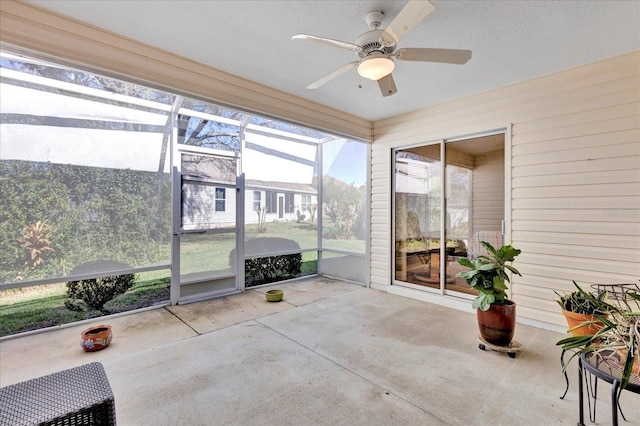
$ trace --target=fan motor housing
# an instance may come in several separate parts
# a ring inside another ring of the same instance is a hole
[[[359,57],[364,58],[370,56],[370,54],[374,52],[378,52],[387,55],[392,53],[395,48],[395,46],[382,47],[382,45],[379,40],[384,30],[370,30],[360,35],[356,41],[356,45],[362,46],[362,50],[358,54]]]

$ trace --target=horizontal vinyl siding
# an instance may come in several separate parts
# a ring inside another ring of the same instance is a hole
[[[183,94],[209,100],[335,133],[371,142],[371,122],[285,93],[147,45],[20,2],[10,1],[0,1],[0,40],[7,45],[36,52],[82,65],[132,78],[142,83],[160,87]]]
[[[502,228],[502,221],[504,218],[504,150],[491,152],[486,155],[476,157],[479,162],[475,165],[473,177],[473,206],[472,211],[473,217],[471,222],[473,226],[472,235],[479,231],[500,231]]]
[[[511,124],[511,208],[510,217],[511,243],[523,251],[515,263],[523,276],[513,278],[512,291],[521,317],[564,326],[564,321],[554,300],[554,290],[560,292],[572,290],[572,279],[586,286],[595,283],[637,282],[640,275],[640,51],[575,68],[374,123],[373,157],[380,158],[393,147],[503,128]],[[388,228],[390,221],[389,210],[384,211],[385,192],[380,192],[372,205],[372,221]],[[390,239],[372,238],[372,256],[382,260],[392,255]],[[391,275],[390,264],[372,269],[372,283],[388,285]],[[386,185],[392,171],[389,160],[386,171],[378,169],[372,176],[373,193],[377,192],[376,184]]]
[[[391,152],[388,147],[381,145],[377,146],[373,143],[371,151],[371,254],[371,285],[382,286],[388,285],[390,280],[391,254],[389,248],[391,241],[390,213],[391,209]]]

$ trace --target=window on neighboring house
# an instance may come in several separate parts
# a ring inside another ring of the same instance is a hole
[[[277,213],[277,193],[274,191],[266,191],[266,212],[269,213]]]
[[[261,191],[253,191],[253,211],[259,212],[261,209]]]
[[[295,206],[294,203],[294,193],[285,193],[285,213],[294,213]]]
[[[215,211],[218,212],[223,212],[225,211],[226,203],[226,190],[227,189],[223,188],[216,187],[215,192]]]
[[[311,204],[311,195],[302,195],[301,198],[301,208],[302,212],[306,212]]]

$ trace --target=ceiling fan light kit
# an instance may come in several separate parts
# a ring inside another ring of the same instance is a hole
[[[403,48],[396,51],[397,45],[401,38],[416,26],[434,10],[435,6],[427,0],[409,0],[400,13],[396,16],[385,30],[379,29],[384,17],[383,11],[375,11],[367,13],[365,20],[371,29],[358,37],[355,43],[348,42],[306,34],[293,35],[292,40],[306,41],[344,49],[356,53],[358,60],[349,63],[335,70],[307,86],[308,89],[316,89],[353,68],[357,67],[357,72],[361,77],[377,81],[383,96],[389,96],[397,92],[392,73],[396,65],[392,58],[402,61],[427,62],[433,62],[453,64],[465,64],[471,57],[471,51],[467,50],[428,48]]]
[[[360,63],[357,68],[359,75],[365,78],[376,81],[390,74],[394,70],[395,64],[391,59],[383,56],[374,56],[363,59]]]

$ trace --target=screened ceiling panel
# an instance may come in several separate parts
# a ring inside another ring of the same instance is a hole
[[[286,159],[256,151],[246,150],[242,158],[243,164],[243,168],[247,179],[278,182],[287,182],[311,184],[314,173],[314,167]]]
[[[105,103],[100,99],[89,99],[81,97],[78,92],[56,93],[30,88],[6,84],[0,84],[0,107],[5,114],[28,114],[32,116],[70,118],[91,120],[112,121],[127,123],[148,124],[162,126],[167,125],[168,113],[161,111],[149,111],[133,109],[128,105],[117,105]],[[42,79],[42,83],[46,83],[48,79]]]
[[[245,139],[247,142],[257,144],[268,149],[285,153],[292,156],[298,157],[305,160],[313,162],[316,158],[317,149],[317,145],[306,144],[296,140],[279,139],[276,137],[264,136],[266,135],[250,132],[246,132]]]
[[[156,172],[169,172],[168,159],[163,156],[163,133],[152,133],[63,127],[40,126],[17,124],[1,124],[0,129],[0,160],[22,160],[36,162],[48,162],[56,164],[69,164],[81,166]]]
[[[247,132],[246,137],[246,144],[242,159],[243,166],[247,179],[281,182],[289,182],[310,184],[313,179],[315,168],[315,161],[317,153],[317,146],[300,143],[283,139],[277,139],[258,134]]]

